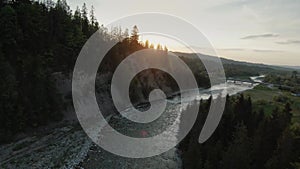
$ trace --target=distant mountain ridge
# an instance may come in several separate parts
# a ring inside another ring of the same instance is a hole
[[[288,68],[289,69],[293,69],[300,70],[300,66],[295,66],[281,65],[277,65],[280,67]]]
[[[257,67],[263,69],[270,69],[282,71],[291,71],[296,70],[294,69],[300,70],[300,66],[293,66],[275,65],[270,65],[259,63],[254,63],[242,61],[237,61],[230,59],[224,58],[220,58],[224,66],[225,65],[239,65],[244,66]],[[202,59],[206,60],[210,60],[212,61],[216,59],[217,57],[215,56],[207,55],[199,53],[191,53],[173,52],[174,53],[179,56],[187,57],[192,58],[198,58],[198,54],[201,58],[202,61]]]

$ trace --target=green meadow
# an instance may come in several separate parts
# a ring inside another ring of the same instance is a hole
[[[291,112],[293,115],[293,121],[296,122],[300,122],[300,97],[293,96],[290,92],[279,90],[281,89],[275,88],[270,88],[264,85],[259,85],[254,88],[254,89],[243,92],[245,96],[250,96],[253,102],[253,107],[257,112],[261,110],[262,108],[266,114],[267,115],[271,115],[273,110],[277,107],[276,106],[280,108],[280,109],[284,108],[285,104],[288,102],[290,103],[292,111]]]

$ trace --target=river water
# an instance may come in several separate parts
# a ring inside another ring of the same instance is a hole
[[[174,169],[181,168],[181,159],[176,147],[162,154],[153,157],[141,159],[133,159],[121,157],[108,152],[98,146],[93,144],[80,127],[73,124],[62,124],[62,126],[41,135],[29,136],[16,142],[6,145],[0,145],[0,168],[31,168],[35,169],[46,168],[72,168],[76,168],[111,169],[109,168],[118,169]],[[187,107],[195,99],[208,99],[211,95],[215,97],[226,88],[228,95],[233,95],[253,88],[257,84],[241,83],[229,83],[213,86],[209,89],[198,89],[187,91],[189,95],[181,100],[176,96],[169,98],[166,110],[157,120],[148,124],[143,124],[132,123],[121,116],[116,115],[111,117],[109,122],[113,128],[126,135],[134,137],[150,137],[162,132],[169,126],[173,126],[170,132],[166,136],[168,141],[164,144],[169,144],[177,142],[177,133],[179,129],[181,111]],[[251,77],[255,82],[260,82],[255,80],[260,77]],[[200,94],[195,96],[196,90],[199,90]],[[130,108],[126,112],[130,113]]]
[[[111,126],[119,132],[128,136],[137,137],[148,137],[156,135],[164,131],[168,127],[172,125],[173,126],[171,132],[166,135],[168,141],[164,144],[172,144],[177,141],[177,132],[179,131],[180,117],[181,111],[185,109],[194,100],[207,100],[210,96],[217,97],[225,88],[227,93],[223,93],[223,96],[236,94],[253,88],[257,84],[243,83],[245,82],[235,83],[227,82],[229,83],[213,86],[209,89],[197,89],[188,91],[188,97],[184,97],[182,101],[178,95],[168,99],[168,103],[164,113],[155,121],[145,125],[145,124],[140,125],[136,123],[132,123],[124,119],[121,115],[112,117],[110,121]],[[122,157],[109,153],[95,145],[94,144],[88,154],[88,156],[80,166],[84,168],[96,168],[103,169],[112,168],[141,169],[139,168],[148,169],[177,169],[182,168],[181,161],[177,148],[175,147],[164,153],[153,157],[140,159],[131,159]],[[196,90],[199,90],[200,95],[194,95]],[[131,109],[127,109],[125,113],[130,113]],[[251,78],[255,80],[256,76]],[[110,131],[104,131],[105,132],[112,132]]]

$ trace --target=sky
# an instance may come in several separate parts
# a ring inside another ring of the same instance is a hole
[[[207,38],[217,51],[218,56],[236,60],[277,65],[285,65],[300,66],[300,0],[202,0],[174,0],[170,1],[162,0],[69,0],[68,2],[73,10],[78,6],[81,7],[84,1],[90,9],[91,4],[95,9],[95,14],[100,24],[106,25],[122,17],[139,13],[152,12],[156,12],[168,14],[180,17],[197,27]],[[163,38],[147,36],[142,39],[148,39],[154,43],[161,43],[167,45],[170,50],[175,51],[185,51],[185,49]],[[205,53],[200,46],[194,46],[198,53]],[[132,25],[119,25],[131,29]],[[147,28],[139,27],[140,32]],[[136,23],[138,27],[140,23]]]

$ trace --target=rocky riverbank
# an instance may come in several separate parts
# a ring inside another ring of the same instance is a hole
[[[0,168],[8,169],[25,168],[39,169],[48,168],[57,168],[61,169],[70,168],[80,163],[85,157],[91,145],[91,141],[82,130],[79,125],[74,125],[68,124],[55,129],[46,134],[42,135],[36,135],[29,137],[24,138],[14,143],[9,144],[0,146]]]

